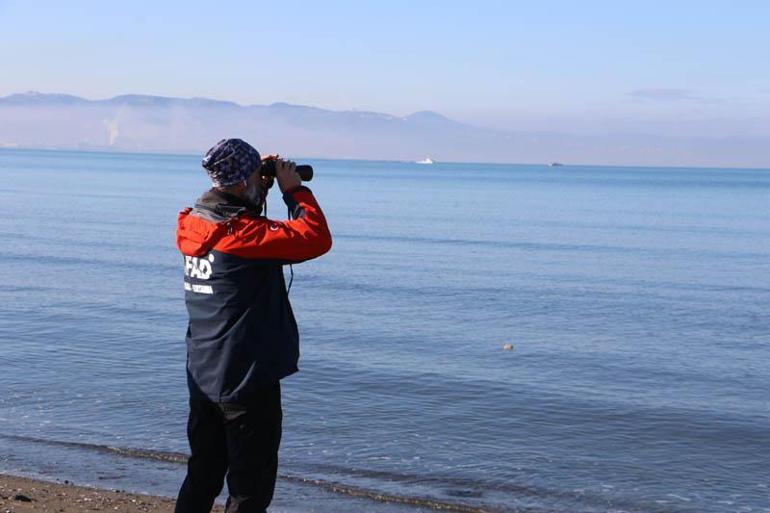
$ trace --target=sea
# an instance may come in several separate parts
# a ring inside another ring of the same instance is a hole
[[[682,513],[770,512],[770,170],[521,165],[296,159],[314,165],[315,177],[309,184],[327,215],[335,242],[329,254],[284,270],[294,275],[290,296],[301,333],[300,372],[283,380],[284,429],[274,512],[551,512]],[[0,472],[106,488],[175,496],[185,472],[187,404],[183,262],[173,239],[177,214],[209,187],[199,156],[4,149],[0,151]],[[287,210],[274,189],[268,198],[269,217],[284,220]]]

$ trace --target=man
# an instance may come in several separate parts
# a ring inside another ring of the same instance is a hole
[[[186,478],[180,490],[175,512],[180,513],[208,513],[222,488],[226,474],[228,487],[227,513],[264,513],[272,499],[276,478],[282,418],[279,380],[297,371],[299,351],[298,330],[287,295],[282,265],[316,258],[330,250],[332,240],[324,215],[310,190],[302,185],[293,162],[277,159],[275,177],[293,219],[281,222],[270,220],[260,214],[273,179],[261,176],[262,160],[258,151],[240,139],[224,139],[209,150],[201,162],[214,185],[194,205],[178,214],[177,245],[184,256],[185,295],[189,318],[187,334],[187,371],[190,400],[188,435],[191,451]]]

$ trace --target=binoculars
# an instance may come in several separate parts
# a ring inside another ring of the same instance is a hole
[[[263,161],[260,170],[262,176],[269,177],[275,177],[276,169],[276,160],[272,159]],[[313,176],[313,168],[309,165],[296,165],[296,173],[300,176],[301,180],[307,182],[312,180]]]

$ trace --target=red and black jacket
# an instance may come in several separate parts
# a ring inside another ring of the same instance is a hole
[[[296,219],[285,221],[270,220],[251,210],[241,198],[213,189],[207,192],[195,204],[179,213],[176,237],[178,249],[184,254],[185,296],[189,317],[187,336],[187,375],[191,395],[219,402],[246,402],[256,388],[296,372],[299,355],[299,339],[297,325],[288,299],[282,266],[315,258],[331,249],[331,235],[323,213],[310,190],[302,186],[284,194],[283,198]]]

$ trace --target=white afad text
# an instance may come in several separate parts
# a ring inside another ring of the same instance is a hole
[[[214,255],[210,254],[204,258],[200,257],[184,256],[184,273],[185,277],[207,280],[211,277],[213,270]],[[196,293],[213,294],[213,290],[211,285],[192,284],[185,280],[184,286],[185,290]]]

